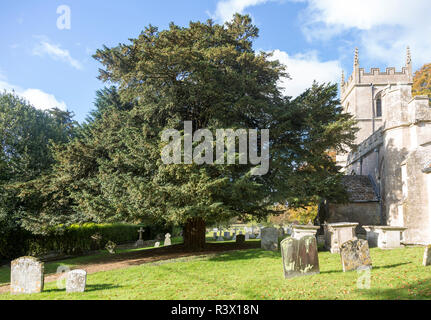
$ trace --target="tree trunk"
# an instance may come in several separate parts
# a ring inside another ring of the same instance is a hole
[[[197,250],[204,249],[205,245],[205,237],[206,233],[205,222],[202,218],[197,217],[188,219],[184,227],[183,231],[184,245],[186,249]]]

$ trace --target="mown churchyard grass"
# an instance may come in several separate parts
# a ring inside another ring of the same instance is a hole
[[[100,250],[99,252],[94,254],[81,256],[60,260],[53,261],[45,263],[45,275],[52,274],[57,272],[58,267],[65,265],[72,269],[80,265],[89,264],[104,257],[112,255],[106,250]],[[10,267],[5,265],[0,267],[0,285],[9,283],[10,279]],[[155,247],[145,247],[143,248],[121,249],[116,250],[117,253],[121,253],[152,249]],[[172,244],[182,243],[182,237],[172,237]],[[161,242],[161,246],[163,246],[163,239]]]
[[[43,293],[37,294],[12,296],[8,293],[0,295],[0,299],[176,299],[431,299],[431,267],[422,267],[423,248],[415,247],[391,250],[371,249],[371,257],[373,262],[370,289],[358,289],[357,285],[358,275],[356,271],[343,273],[339,255],[326,252],[319,252],[320,274],[284,280],[280,253],[254,249],[229,252],[203,258],[155,263],[96,273],[88,275],[86,293],[66,293],[64,289],[58,289],[55,282],[47,283]]]

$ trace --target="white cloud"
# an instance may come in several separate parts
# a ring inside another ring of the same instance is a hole
[[[294,97],[298,96],[304,91],[311,86],[314,80],[320,83],[327,82],[337,83],[341,76],[341,67],[339,61],[334,60],[328,61],[320,61],[317,56],[317,53],[314,51],[298,54],[291,56],[285,52],[277,49],[273,51],[273,55],[270,59],[279,61],[287,66],[287,72],[291,79],[283,79],[280,84],[283,88],[286,95]]]
[[[263,4],[269,1],[274,1],[272,0],[223,0],[218,2],[215,13],[211,15],[213,19],[223,22],[230,21],[235,13],[244,13],[244,10],[248,7]]]
[[[318,39],[325,40],[348,31],[354,31],[358,37],[359,46],[367,58],[393,65],[398,65],[404,61],[402,54],[408,44],[412,48],[413,61],[417,66],[430,61],[431,43],[431,20],[429,16],[431,9],[431,1],[417,0],[406,1],[402,0],[365,0],[357,1],[335,0],[292,0],[290,1],[307,3],[307,7],[301,15],[304,33],[310,41]]]
[[[38,109],[45,110],[57,107],[58,108],[65,111],[67,110],[67,106],[65,102],[57,100],[55,96],[51,94],[45,92],[39,89],[30,88],[28,89],[24,89],[18,86],[8,83],[6,77],[0,73],[0,92],[3,93],[5,89],[8,93],[14,91],[17,95],[27,100],[33,106]]]
[[[69,51],[60,47],[60,45],[56,45],[51,43],[46,39],[42,39],[33,49],[33,54],[39,56],[48,56],[55,60],[65,62],[72,66],[74,68],[79,70],[83,69],[82,64],[77,60],[71,57]]]

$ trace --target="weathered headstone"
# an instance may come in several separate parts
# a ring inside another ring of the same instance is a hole
[[[331,253],[340,253],[340,246],[345,242],[353,239],[357,236],[355,230],[359,223],[343,222],[335,223],[324,224],[325,243],[325,247],[330,250]]]
[[[316,239],[314,236],[305,236],[299,239],[293,238],[287,238],[281,241],[280,245],[283,264],[284,274],[285,278],[291,278],[301,276],[316,274],[320,272],[319,267],[318,255]]]
[[[213,232],[213,239],[216,240],[217,238],[217,232]]]
[[[160,242],[155,242],[154,247],[160,247]]]
[[[270,250],[274,251],[278,250],[278,231],[276,228],[270,227],[266,227],[261,230],[261,248],[262,248],[266,250]]]
[[[400,248],[402,247],[401,242],[401,236],[403,232],[407,229],[406,227],[392,226],[363,226],[367,233],[367,239],[370,247],[378,247],[382,249],[389,249]]]
[[[26,256],[13,260],[11,263],[11,279],[10,290],[11,294],[25,294],[38,293],[43,290],[44,282],[44,263],[33,257]]]
[[[424,252],[423,263],[424,266],[428,266],[431,265],[431,245],[429,245],[425,248]]]
[[[293,231],[292,236],[293,237],[297,239],[299,239],[304,236],[315,236],[317,232],[320,228],[320,226],[308,225],[293,225],[292,228]]]
[[[164,246],[168,246],[171,245],[171,237],[170,233],[166,233],[165,237]]]
[[[230,238],[230,232],[226,231],[224,233],[224,238]]]
[[[236,242],[237,244],[241,244],[245,242],[245,235],[241,234],[240,234],[236,236]]]
[[[343,243],[340,248],[340,252],[343,269],[344,272],[353,270],[362,269],[366,267],[371,268],[372,264],[371,258],[370,256],[368,243],[366,240],[358,239],[354,239]]]
[[[250,235],[247,231],[245,234],[245,240],[249,240],[250,239]]]
[[[84,270],[80,269],[76,269],[69,272],[68,272],[66,280],[66,292],[84,292],[85,290],[86,284],[87,272]]]

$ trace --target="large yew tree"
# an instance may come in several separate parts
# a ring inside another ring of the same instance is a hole
[[[351,147],[354,136],[353,121],[349,115],[342,114],[337,97],[336,85],[316,84],[296,99],[283,96],[278,84],[281,77],[287,76],[285,67],[277,61],[271,61],[268,53],[253,51],[252,42],[259,34],[248,16],[235,15],[232,21],[223,25],[215,24],[210,20],[205,23],[193,22],[186,28],[171,24],[168,30],[159,31],[155,26],[148,26],[137,39],[130,39],[130,43],[98,50],[95,57],[104,66],[100,71],[100,79],[115,86],[109,107],[105,105],[80,136],[57,154],[57,180],[69,185],[67,192],[75,211],[80,212],[95,221],[163,221],[168,224],[177,224],[184,226],[184,241],[187,247],[198,249],[205,245],[205,225],[235,217],[250,217],[263,218],[271,212],[270,208],[277,200],[299,205],[311,203],[320,197],[338,197],[342,192],[338,186],[339,175],[335,164],[327,153],[327,149],[342,150],[347,146]],[[161,157],[162,143],[161,136],[164,129],[183,130],[184,121],[193,121],[193,130],[206,128],[215,133],[215,129],[270,129],[270,170],[265,176],[254,176],[249,173],[253,165],[163,164]]]

